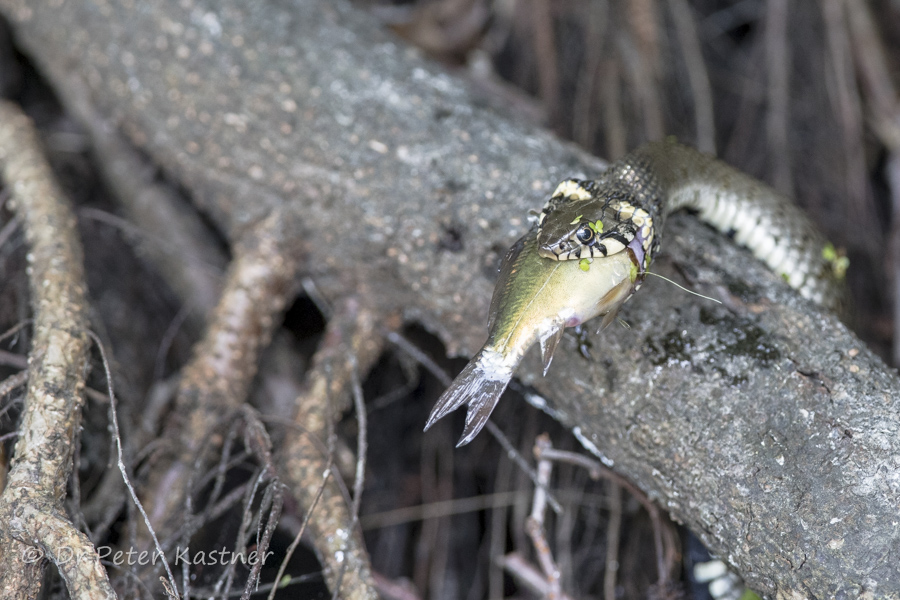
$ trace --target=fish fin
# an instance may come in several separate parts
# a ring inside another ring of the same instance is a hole
[[[470,402],[466,417],[464,430],[460,439],[457,444],[457,448],[463,446],[471,442],[486,424],[490,416],[497,404],[503,392],[507,386],[508,380],[501,382],[493,382],[490,388],[482,391],[481,395]]]
[[[507,386],[515,368],[496,365],[496,351],[482,349],[467,365],[440,397],[432,410],[425,427],[426,431],[443,417],[464,405],[469,405],[464,433],[458,444],[459,447],[471,442],[484,426]],[[485,358],[490,352],[495,355]]]
[[[609,312],[604,316],[598,328],[596,333],[598,334],[611,324],[615,319],[618,311],[617,309]]]
[[[545,376],[549,369],[555,351],[563,335],[564,328],[561,324],[557,329],[549,333],[540,339],[540,345],[543,368],[543,375]]]
[[[624,302],[630,298],[634,291],[634,283],[629,279],[625,279],[608,292],[597,305],[603,307],[609,307],[605,313],[602,321],[597,331],[598,334],[615,320],[618,310]]]

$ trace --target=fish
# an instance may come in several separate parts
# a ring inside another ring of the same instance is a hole
[[[431,412],[425,427],[426,431],[442,418],[463,406],[468,406],[464,429],[457,447],[470,443],[484,427],[517,368],[532,345],[539,342],[545,376],[548,371],[554,354],[566,327],[575,327],[598,316],[604,316],[600,329],[612,323],[619,308],[639,287],[644,275],[643,260],[638,258],[631,248],[606,257],[569,261],[552,260],[541,256],[538,241],[538,228],[534,227],[512,246],[503,260],[490,305],[487,341],[439,398]]]

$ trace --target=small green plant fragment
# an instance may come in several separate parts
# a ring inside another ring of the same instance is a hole
[[[827,243],[822,250],[822,256],[829,264],[834,275],[838,280],[842,280],[846,275],[847,270],[849,267],[849,259],[836,249],[831,243]]]
[[[589,270],[590,266],[590,259],[586,258],[582,258],[579,262],[579,266],[581,270],[586,272]]]
[[[843,280],[849,267],[850,262],[848,257],[844,256],[839,256],[832,264],[832,269],[836,278],[839,280]]]
[[[570,224],[570,225],[574,225],[579,223],[583,216],[584,215],[578,215]]]
[[[638,267],[636,264],[632,264],[629,275],[631,283],[635,282],[638,276]]]
[[[589,227],[597,234],[601,233],[603,230],[604,225],[603,225],[602,221],[598,219],[598,220],[592,223],[589,223]]]
[[[788,283],[790,282],[790,277],[788,273],[782,273],[781,276],[784,281]]]

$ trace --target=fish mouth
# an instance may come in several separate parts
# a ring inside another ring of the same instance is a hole
[[[548,245],[539,243],[538,248],[538,253],[542,258],[546,258],[558,261],[564,260],[568,260],[574,251],[561,247],[561,244],[556,244]],[[571,258],[575,258],[573,255]]]
[[[575,259],[578,256],[569,256],[580,251],[579,244],[571,239],[571,231],[564,231],[557,228],[539,228],[537,233],[536,240],[538,254],[542,257],[558,261],[563,260]]]

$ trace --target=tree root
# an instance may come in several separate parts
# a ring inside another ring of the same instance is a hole
[[[242,243],[237,244],[235,254],[219,304],[211,316],[206,334],[195,350],[194,359],[183,369],[173,415],[165,435],[176,444],[176,451],[160,458],[150,477],[144,502],[152,524],[162,539],[171,539],[185,524],[185,508],[191,493],[192,473],[203,475],[224,442],[218,434],[242,406],[256,372],[259,353],[269,342],[273,330],[280,322],[279,316],[291,294],[298,263],[296,250],[284,235],[284,221],[279,214],[274,213],[246,233]],[[137,542],[144,550],[150,546],[149,538],[143,536]]]
[[[88,537],[76,529],[63,510],[67,482],[72,469],[73,442],[80,425],[84,386],[84,368],[88,358],[87,303],[81,247],[71,209],[56,185],[42,155],[32,125],[16,106],[0,101],[0,165],[4,181],[13,194],[11,203],[22,223],[30,247],[29,260],[31,299],[34,316],[34,338],[29,360],[29,380],[12,469],[0,500],[0,596],[21,598],[37,597],[47,557],[56,565],[72,597],[115,597],[100,559]]]
[[[285,480],[302,506],[308,511],[318,499],[316,509],[309,517],[309,529],[325,570],[326,579],[330,589],[343,598],[358,600],[378,598],[372,578],[369,561],[358,525],[358,498],[353,498],[353,509],[338,474],[322,482],[322,474],[332,468],[334,445],[333,424],[338,415],[349,407],[350,386],[358,385],[359,373],[369,371],[383,348],[383,339],[377,330],[377,315],[351,298],[342,304],[329,324],[323,344],[315,356],[314,365],[307,379],[307,392],[297,399],[296,430],[291,430],[284,442],[281,454]]]

